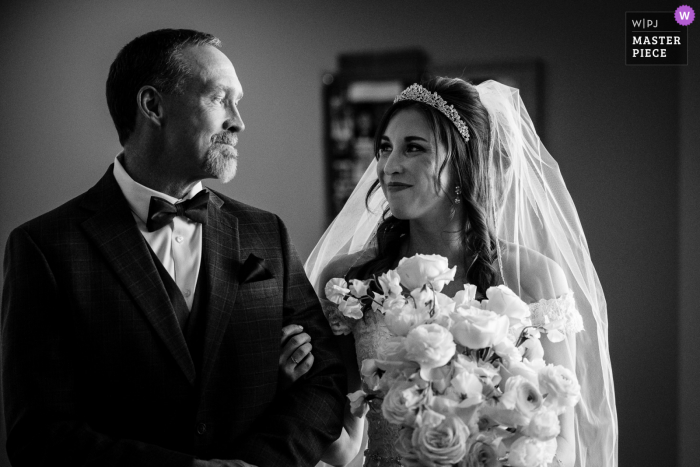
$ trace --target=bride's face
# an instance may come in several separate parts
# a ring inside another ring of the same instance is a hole
[[[424,116],[415,108],[408,108],[398,112],[393,116],[381,138],[378,154],[377,172],[379,181],[392,213],[396,218],[408,220],[429,220],[434,219],[441,224],[448,217],[452,202],[446,193],[449,179],[448,170],[443,170],[438,184],[437,175],[440,167],[446,156],[446,150],[443,144],[437,144],[433,132]]]

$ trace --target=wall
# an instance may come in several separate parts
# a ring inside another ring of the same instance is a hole
[[[436,63],[502,61],[541,58],[546,65],[545,143],[558,162],[576,204],[608,302],[610,344],[618,403],[621,465],[675,465],[679,438],[688,453],[693,420],[684,417],[682,434],[677,428],[679,416],[698,406],[688,391],[679,393],[679,334],[684,369],[698,362],[680,320],[694,319],[691,277],[698,262],[680,265],[681,252],[697,251],[697,219],[680,222],[695,209],[685,199],[699,199],[687,166],[697,171],[697,140],[690,136],[690,128],[697,125],[697,92],[689,83],[697,83],[699,58],[680,73],[677,67],[624,67],[624,10],[673,10],[676,3],[641,1],[611,6],[612,2],[584,2],[566,8],[552,2],[438,2],[406,1],[303,2],[209,1],[134,1],[111,2],[79,0],[68,3],[27,1],[4,7],[0,28],[0,126],[0,244],[4,244],[11,229],[92,187],[120,149],[105,103],[104,86],[108,67],[121,46],[142,32],[163,27],[185,27],[209,31],[222,38],[224,49],[235,65],[246,94],[240,106],[247,127],[240,139],[239,176],[228,185],[210,184],[230,195],[283,216],[303,258],[309,253],[324,228],[320,79],[322,72],[334,69],[337,53],[422,46]],[[683,374],[683,383],[697,383],[700,379],[690,371]],[[688,292],[678,298],[679,284]]]
[[[700,47],[696,45],[690,49],[690,59],[695,66],[684,67],[680,74],[680,145],[679,196],[680,216],[679,249],[680,273],[678,287],[680,300],[679,307],[679,340],[680,344],[679,365],[679,437],[680,465],[686,467],[697,465],[700,454],[700,423],[700,406],[696,392],[700,384],[700,353],[696,350],[700,333],[700,267],[700,170],[700,94],[698,87],[700,76]]]

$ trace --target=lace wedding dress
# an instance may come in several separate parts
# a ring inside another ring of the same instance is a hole
[[[365,459],[364,467],[393,467],[401,465],[399,456],[394,448],[394,444],[399,434],[399,425],[389,423],[382,415],[380,399],[374,399],[369,403],[370,409],[366,416],[368,425],[368,444],[364,454]],[[543,299],[529,305],[533,325],[542,326],[552,321],[565,320],[567,333],[575,333],[583,329],[583,325],[580,314],[576,310],[572,292],[570,292],[558,298],[547,300]],[[358,321],[352,331],[354,337],[358,367],[361,367],[363,359],[376,359],[378,352],[382,345],[391,335],[386,325],[382,313],[368,312],[362,320]]]

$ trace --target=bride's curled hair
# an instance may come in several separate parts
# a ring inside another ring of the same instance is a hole
[[[456,110],[468,128],[470,137],[467,143],[452,121],[441,112],[429,105],[411,100],[402,100],[392,105],[381,119],[375,138],[375,154],[378,154],[382,136],[393,116],[403,109],[415,108],[424,116],[434,134],[436,143],[442,143],[446,149],[446,157],[439,166],[435,182],[438,186],[443,170],[449,170],[451,182],[450,190],[459,185],[461,202],[453,204],[453,215],[462,208],[464,221],[460,231],[465,250],[465,262],[468,266],[467,278],[483,295],[487,288],[498,283],[498,271],[494,265],[497,252],[494,230],[493,205],[489,170],[493,170],[489,160],[489,152],[491,133],[488,111],[480,101],[478,91],[469,83],[461,79],[435,77],[421,84],[431,93],[435,92]],[[377,230],[377,239],[378,254],[376,258],[358,268],[352,276],[363,277],[392,267],[398,256],[402,237],[408,233],[409,222],[389,215],[388,207]],[[367,201],[379,186],[378,180],[372,186],[367,195]],[[455,195],[451,192],[449,196],[454,199]]]

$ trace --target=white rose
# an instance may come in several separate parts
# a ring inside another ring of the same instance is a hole
[[[528,426],[525,427],[524,434],[531,437],[544,441],[554,438],[560,433],[560,425],[559,418],[555,411],[544,408],[533,415]]]
[[[521,437],[514,442],[511,446],[508,458],[508,463],[513,467],[539,467],[543,465],[548,465],[552,460],[549,455],[550,451],[548,443],[528,437]]]
[[[560,414],[566,407],[572,407],[576,405],[580,399],[580,386],[574,373],[570,370],[562,366],[547,365],[538,372],[539,385],[543,394],[547,394],[545,405],[555,407]]]
[[[410,427],[402,427],[399,432],[399,436],[395,444],[396,451],[401,458],[401,465],[407,467],[421,467],[420,463],[413,447],[412,440],[414,429]]]
[[[408,333],[406,340],[407,358],[411,359],[419,364],[421,368],[420,373],[422,378],[427,381],[430,377],[430,370],[447,364],[454,355],[456,350],[456,346],[453,340],[452,335],[448,330],[441,326],[436,324],[426,324],[417,326]]]
[[[349,297],[346,299],[339,302],[338,308],[342,315],[350,318],[358,320],[363,317],[362,306],[361,302],[357,299],[353,297]]]
[[[457,310],[465,312],[459,314],[455,313],[454,316],[459,316],[455,319],[456,323],[452,326],[451,331],[456,341],[460,344],[468,348],[473,350],[491,347],[501,342],[507,335],[509,324],[508,318],[497,314],[492,311],[470,308],[466,310],[461,308]]]
[[[439,425],[424,424],[418,427],[413,433],[412,443],[418,457],[425,465],[434,466],[449,466],[457,463],[465,457],[467,450],[467,443],[470,433],[468,427],[458,416],[446,416]]]
[[[349,288],[351,293],[357,298],[361,298],[367,295],[368,285],[364,282],[360,280],[356,279],[351,279]]]
[[[405,258],[401,259],[396,270],[400,277],[401,283],[410,290],[421,287],[425,284],[430,283],[436,291],[440,292],[445,284],[452,281],[456,272],[456,266],[450,269],[446,258],[439,255],[425,255],[417,254],[410,258]]]
[[[495,312],[501,315],[508,316],[511,326],[521,326],[529,323],[530,312],[529,308],[517,295],[504,285],[498,285],[500,286],[487,288],[486,294],[488,301],[482,302],[482,307]]]
[[[395,270],[390,270],[378,277],[379,284],[383,290],[384,294],[387,298],[395,298],[401,295],[402,289],[400,282],[401,278]]]
[[[413,307],[412,303],[403,299],[403,297],[393,299],[389,299],[385,301],[383,309],[385,310],[385,323],[387,327],[394,335],[401,336],[406,336],[410,331],[430,318],[429,314],[426,310]]]
[[[381,342],[377,351],[377,356],[379,360],[396,361],[405,361],[406,359],[405,337],[399,336],[392,336]]]
[[[336,304],[340,304],[346,294],[347,294],[351,291],[347,287],[347,282],[342,278],[333,278],[326,283],[325,290],[326,298]]]
[[[425,391],[413,382],[407,381],[399,381],[389,389],[382,402],[382,413],[385,419],[390,423],[400,425],[410,425],[414,419],[419,407],[425,400]]]
[[[355,392],[347,395],[347,396],[350,401],[350,410],[353,416],[358,418],[362,418],[369,411],[369,406],[366,400],[367,395],[363,390],[359,390]]]

